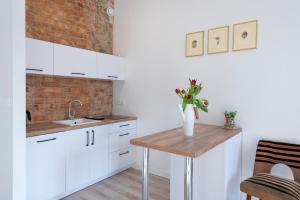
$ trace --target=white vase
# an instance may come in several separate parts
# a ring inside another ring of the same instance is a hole
[[[194,107],[193,104],[187,104],[185,111],[183,111],[182,106],[180,103],[179,107],[183,120],[184,123],[183,124],[184,134],[187,136],[193,136],[194,129],[195,117]]]

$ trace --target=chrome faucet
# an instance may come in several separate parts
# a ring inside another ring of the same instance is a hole
[[[71,112],[72,104],[76,102],[80,103],[81,107],[83,105],[81,101],[79,100],[74,100],[70,102],[69,105],[69,115],[68,119],[74,119],[75,117],[75,111],[74,111],[72,116]]]

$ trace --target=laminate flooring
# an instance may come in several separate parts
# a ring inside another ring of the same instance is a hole
[[[142,175],[140,171],[132,168],[129,169],[95,184],[87,188],[80,191],[69,196],[64,198],[63,200],[142,200]],[[150,175],[150,200],[170,200],[170,183],[168,179],[154,175]]]

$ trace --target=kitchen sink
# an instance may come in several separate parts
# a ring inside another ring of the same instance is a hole
[[[70,126],[74,126],[88,124],[92,123],[99,122],[99,120],[95,120],[82,118],[76,118],[78,119],[68,120],[64,120],[54,121],[54,123],[65,125]]]

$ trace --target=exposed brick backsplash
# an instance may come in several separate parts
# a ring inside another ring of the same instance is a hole
[[[102,0],[100,1],[94,0],[26,0],[26,36],[32,38],[56,43],[111,54],[112,52],[112,43],[113,27],[108,16],[105,12],[105,8],[109,6],[113,7],[113,0]],[[83,102],[83,106],[74,103],[76,111],[78,117],[97,114],[111,114],[112,110],[112,82],[108,81],[55,77],[51,77],[27,75],[26,93],[27,105],[27,109],[31,111],[32,115],[32,122],[40,122],[64,119],[68,118],[68,103],[72,100],[77,99]]]
[[[80,104],[74,103],[74,108],[76,112],[76,117],[81,117],[98,114],[103,115],[111,114],[112,110],[112,89],[113,91],[112,81],[86,79],[42,76],[31,75],[27,75],[26,88],[27,109],[31,111],[33,123],[57,120],[63,119],[67,119],[68,115],[68,106],[70,101],[77,99],[83,103],[82,108]]]
[[[38,39],[61,44],[90,50],[112,54],[112,39],[113,27],[108,16],[107,15],[105,9],[109,6],[113,7],[113,0],[100,0],[102,1],[94,0],[26,0],[26,33],[27,37]]]

